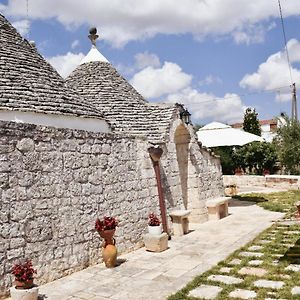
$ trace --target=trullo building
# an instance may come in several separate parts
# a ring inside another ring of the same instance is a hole
[[[113,215],[120,221],[116,236],[119,252],[126,251],[142,246],[142,235],[145,231],[149,211],[159,212],[156,178],[148,151],[149,146],[157,145],[164,150],[160,164],[167,214],[173,209],[183,208],[192,210],[191,222],[203,222],[207,220],[206,200],[220,195],[222,190],[220,161],[198,145],[192,125],[183,121],[182,116],[185,111],[182,105],[158,104],[148,103],[116,70],[94,45],[82,62],[65,82],[29,42],[23,39],[4,16],[0,15],[0,199],[0,255],[1,259],[0,278],[0,296],[6,293],[12,279],[9,274],[12,264],[19,259],[30,258],[38,270],[39,283],[53,280],[100,261],[99,249],[101,241],[93,229],[96,216]]]

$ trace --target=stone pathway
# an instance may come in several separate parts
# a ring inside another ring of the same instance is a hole
[[[279,299],[300,299],[300,286],[294,285],[300,281],[300,231],[289,229],[290,225],[284,226],[277,223],[271,229],[264,233],[250,245],[242,249],[226,261],[222,262],[221,267],[217,266],[210,271],[207,275],[202,277],[202,285],[189,292],[188,296],[198,297],[200,299],[262,299],[266,300]],[[282,243],[286,236],[290,236],[289,244]],[[275,245],[269,245],[274,239],[278,239]],[[279,258],[275,263],[271,258],[275,256]],[[295,225],[299,228],[300,222]],[[293,263],[294,259],[298,263]],[[206,289],[201,288],[205,285]]]
[[[193,226],[194,231],[182,237],[172,239],[169,243],[169,249],[160,253],[151,253],[142,248],[136,251],[120,256],[119,259],[123,261],[118,267],[111,269],[106,269],[102,263],[48,284],[40,286],[40,294],[45,295],[45,300],[68,300],[72,299],[99,300],[117,299],[136,300],[162,300],[183,287],[196,276],[205,272],[224,259],[230,254],[252,240],[262,231],[270,226],[273,220],[281,218],[284,214],[267,211],[255,205],[250,205],[236,201],[229,209],[230,216],[218,221],[211,221]],[[202,285],[193,293],[205,299],[212,299],[222,290],[215,284]],[[237,290],[231,295],[255,295],[250,291],[243,291]]]

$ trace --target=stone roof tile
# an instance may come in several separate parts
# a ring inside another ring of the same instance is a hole
[[[81,64],[73,71],[66,80],[67,84],[100,110],[108,120],[116,132],[125,132],[140,136],[147,136],[150,141],[155,142],[164,141],[166,137],[171,122],[177,113],[177,107],[173,104],[164,104],[148,103],[117,71],[110,63],[101,61],[95,61]]]
[[[45,60],[28,41],[24,40],[12,25],[0,13],[0,110],[12,110],[69,115],[98,118],[103,119],[102,115],[94,106],[83,100],[78,94],[67,87],[64,81],[51,65],[45,61]]]

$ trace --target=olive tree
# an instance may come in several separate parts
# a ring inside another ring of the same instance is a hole
[[[279,160],[282,166],[287,173],[296,175],[300,174],[300,122],[289,118],[286,116],[284,116],[284,125],[278,128],[277,132],[277,136],[274,141],[278,155]]]
[[[266,170],[273,172],[274,167],[276,163],[277,158],[276,151],[274,144],[270,143],[262,142],[252,142],[241,147],[237,149],[234,153],[234,159],[240,168],[242,168],[246,173],[250,173],[259,175],[263,174],[263,171]]]

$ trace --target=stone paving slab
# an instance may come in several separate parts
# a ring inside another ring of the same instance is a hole
[[[285,268],[285,270],[297,272],[300,272],[300,265],[298,264],[291,264]]]
[[[254,266],[259,266],[264,263],[263,262],[262,260],[261,260],[252,260],[248,262],[249,265]]]
[[[239,255],[245,257],[261,257],[265,254],[263,253],[257,252],[253,252],[243,251],[245,252],[240,252]]]
[[[289,279],[292,277],[290,275],[286,274],[276,274],[281,278],[285,279]]]
[[[268,244],[272,241],[264,239],[257,242],[260,244]]]
[[[281,289],[283,287],[284,283],[285,282],[280,281],[264,280],[258,280],[253,283],[255,287],[269,288],[276,289]]]
[[[289,235],[300,235],[300,231],[288,231],[284,232],[284,234]]]
[[[197,298],[208,299],[215,299],[222,290],[222,288],[220,287],[209,285],[201,285],[201,286],[189,292],[188,296]]]
[[[229,264],[232,265],[240,265],[241,264],[241,260],[239,259],[234,259],[230,261]]]
[[[180,237],[172,237],[168,244],[169,249],[160,253],[154,253],[148,252],[143,248],[127,254],[122,255],[118,258],[126,261],[114,269],[106,269],[104,264],[93,266],[71,275],[39,287],[40,294],[44,294],[47,300],[80,299],[80,295],[86,297],[86,300],[108,300],[115,299],[136,300],[140,299],[147,300],[165,300],[167,296],[175,292],[183,287],[196,276],[210,269],[233,252],[252,240],[260,233],[271,225],[273,221],[284,216],[280,213],[267,211],[255,205],[245,206],[243,202],[236,201],[237,205],[229,208],[230,216],[216,221],[211,221],[201,224],[190,224],[191,233]]]
[[[282,254],[273,254],[270,256],[280,258],[284,255]]]
[[[229,297],[243,299],[254,299],[256,296],[257,295],[255,291],[248,290],[242,289],[237,289],[229,293]]]
[[[233,284],[237,284],[243,282],[243,279],[232,276],[224,275],[210,275],[208,278],[208,280],[215,281],[215,282],[219,282],[230,285]]]
[[[298,286],[294,286],[296,287],[293,287],[291,291],[292,295],[300,295],[300,287]]]
[[[250,251],[255,251],[263,249],[263,246],[255,245],[251,246],[247,249]]]
[[[221,267],[219,271],[222,273],[230,273],[232,269],[233,268],[226,267],[222,267],[222,269]]]
[[[263,277],[267,272],[265,269],[261,268],[245,267],[241,268],[238,272],[239,274],[244,275],[250,275],[259,277]]]

